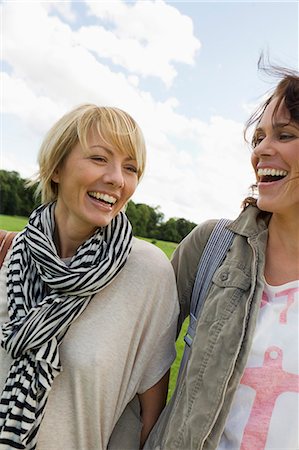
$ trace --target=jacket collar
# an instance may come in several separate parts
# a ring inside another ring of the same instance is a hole
[[[228,227],[231,230],[236,233],[247,237],[256,235],[268,228],[268,224],[272,214],[261,210],[254,206],[249,205],[246,209],[241,212],[237,219],[232,222]]]

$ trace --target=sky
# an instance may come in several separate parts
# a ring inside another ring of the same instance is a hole
[[[145,203],[163,212],[166,221],[169,217],[182,218],[198,223],[211,218],[234,218],[239,214],[241,202],[255,178],[250,163],[251,148],[243,141],[244,122],[278,81],[258,71],[257,62],[262,51],[269,55],[271,62],[298,70],[298,2],[240,1],[174,1],[152,0],[126,1],[9,1],[1,1],[1,122],[0,169],[17,171],[25,179],[36,173],[38,151],[44,135],[56,120],[75,106],[84,103],[120,107],[133,116],[143,130],[147,148],[147,165],[145,173],[132,199],[136,203]]]

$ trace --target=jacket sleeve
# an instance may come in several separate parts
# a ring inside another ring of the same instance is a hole
[[[184,321],[190,312],[190,304],[192,293],[194,283],[200,258],[208,239],[217,221],[218,220],[209,220],[197,226],[183,239],[176,249],[171,260],[175,273],[177,284],[179,298],[180,310],[178,321],[177,336],[178,336]]]

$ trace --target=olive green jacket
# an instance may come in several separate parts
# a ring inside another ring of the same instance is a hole
[[[262,212],[250,205],[229,227],[235,234],[234,241],[221,266],[216,270],[199,319],[189,361],[172,398],[162,413],[146,444],[145,449],[166,450],[174,449],[185,450],[216,450],[221,437],[233,397],[244,371],[254,332],[264,285],[264,271],[265,251],[268,233],[267,225],[270,215]],[[209,221],[198,226],[184,239],[175,252],[172,263],[176,273],[181,307],[180,327],[185,317],[189,314],[190,300],[198,263],[204,247],[216,221]]]

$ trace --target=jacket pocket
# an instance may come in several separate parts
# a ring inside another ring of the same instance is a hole
[[[229,265],[224,265],[217,269],[213,277],[212,282],[221,288],[238,288],[245,291],[249,289],[251,282],[250,277],[243,272],[240,268]]]
[[[210,289],[205,300],[201,315],[201,321],[209,323],[212,323],[219,320],[227,319],[237,311],[243,315],[246,302],[251,284],[251,278],[241,269],[235,265],[229,264],[224,264],[214,272]]]

